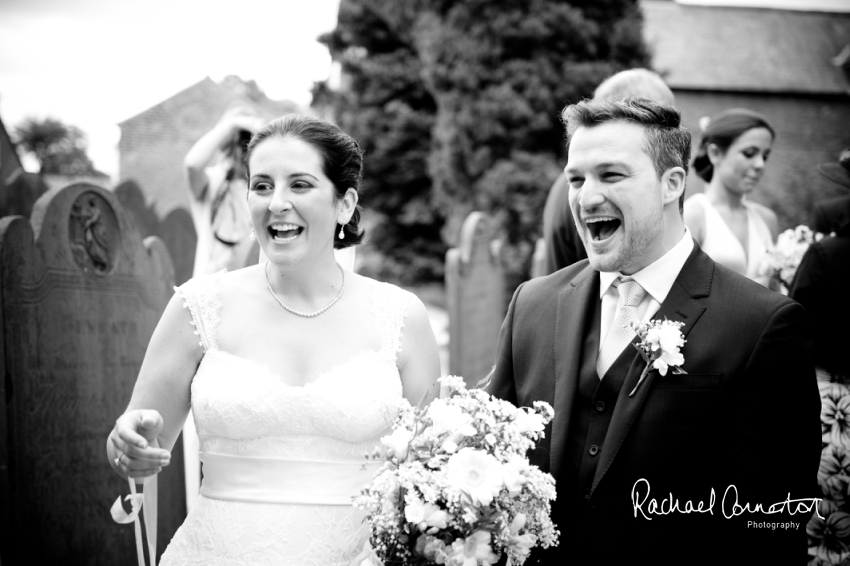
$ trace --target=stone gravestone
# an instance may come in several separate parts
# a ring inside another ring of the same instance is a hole
[[[459,247],[447,251],[446,270],[446,288],[449,317],[449,373],[464,377],[468,386],[474,386],[490,372],[494,363],[500,327],[505,315],[504,278],[500,254],[500,242],[494,239],[493,222],[482,212],[472,212],[466,219],[462,227]]]
[[[5,383],[5,412],[0,417],[0,473],[0,516],[0,554],[5,564],[111,565],[135,563],[134,528],[112,522],[109,508],[117,496],[129,494],[129,486],[108,465],[105,449],[107,435],[127,405],[153,329],[173,292],[173,269],[165,247],[157,238],[141,239],[133,221],[110,192],[89,184],[74,184],[44,194],[35,205],[31,221],[18,216],[0,219],[0,342],[3,346],[0,387]],[[158,544],[161,552],[185,516],[182,453],[175,452],[170,466],[160,475]]]
[[[176,208],[168,213],[160,224],[158,235],[163,241],[168,249],[171,257],[178,259],[174,261],[175,279],[177,285],[181,285],[190,279],[193,274],[196,248],[198,238],[191,215],[185,208]]]
[[[176,285],[181,285],[191,278],[193,274],[197,236],[191,215],[184,207],[171,210],[162,220],[157,214],[152,204],[147,204],[144,193],[134,180],[125,180],[116,187],[114,192],[122,207],[130,213],[143,237],[156,236],[162,240],[168,251],[173,265]]]

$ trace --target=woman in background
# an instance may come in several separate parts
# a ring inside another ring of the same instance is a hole
[[[759,276],[759,266],[766,253],[772,246],[778,234],[778,222],[775,213],[768,208],[749,200],[748,196],[756,187],[763,174],[775,137],[775,132],[762,115],[745,109],[729,109],[712,118],[704,130],[693,166],[698,175],[707,182],[705,193],[692,195],[684,204],[684,221],[701,248],[715,261],[764,285],[769,286],[769,278]]]
[[[204,474],[200,497],[164,553],[160,565],[347,565],[361,552],[370,532],[362,511],[351,504],[378,465],[364,460],[389,430],[405,398],[415,404],[437,395],[440,369],[436,342],[423,304],[410,292],[344,270],[335,259],[334,250],[360,242],[358,190],[361,181],[362,153],[355,140],[328,122],[298,114],[276,119],[255,135],[247,148],[248,206],[252,232],[268,260],[239,270],[194,278],[179,288],[153,334],[128,410],[118,419],[107,446],[110,461],[120,476],[141,478],[157,473],[167,461],[191,405],[197,423]]]

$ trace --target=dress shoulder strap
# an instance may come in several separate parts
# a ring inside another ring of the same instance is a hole
[[[188,308],[192,317],[192,325],[196,327],[195,334],[199,336],[199,344],[205,350],[218,350],[217,339],[217,334],[220,321],[220,313],[221,307],[219,290],[220,286],[220,277],[226,272],[222,272],[193,278],[175,289],[184,299],[184,308]]]
[[[401,341],[405,318],[411,303],[419,300],[415,295],[392,284],[374,281],[371,305],[377,320],[381,341],[381,352],[389,354],[396,358],[401,350]]]

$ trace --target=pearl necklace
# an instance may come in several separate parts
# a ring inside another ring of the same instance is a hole
[[[312,313],[307,313],[296,310],[289,307],[277,296],[272,287],[268,275],[268,267],[269,261],[267,261],[264,268],[264,273],[269,291],[277,302],[287,311],[298,316],[309,318],[315,317],[330,309],[342,296],[345,285],[345,276],[343,268],[337,264],[340,270],[342,277],[342,283],[338,294],[328,305]]]

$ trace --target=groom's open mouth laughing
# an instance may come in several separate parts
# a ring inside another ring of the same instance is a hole
[[[601,217],[585,218],[584,222],[592,242],[604,242],[614,235],[621,226],[621,220],[611,216],[599,216]]]
[[[303,232],[304,228],[295,224],[285,223],[275,223],[268,227],[269,234],[273,241],[283,243],[291,241],[295,239]]]

